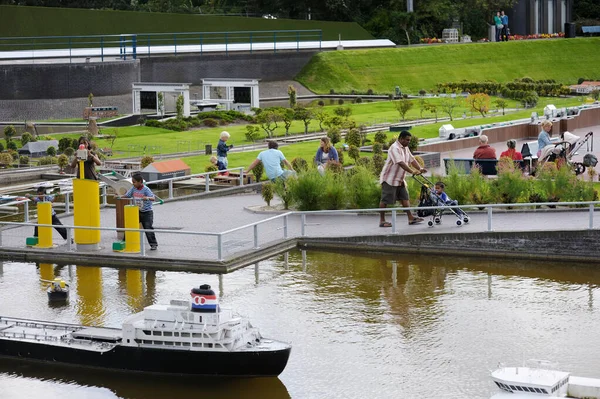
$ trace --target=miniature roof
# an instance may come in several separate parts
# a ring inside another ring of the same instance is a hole
[[[190,170],[190,167],[184,162],[180,159],[170,160],[160,161],[154,162],[146,167],[147,168],[142,169],[142,172],[151,173],[166,173],[184,170]]]
[[[40,140],[42,141],[29,142],[19,149],[19,152],[27,152],[34,153],[45,152],[51,145],[57,149],[58,149],[58,140]]]

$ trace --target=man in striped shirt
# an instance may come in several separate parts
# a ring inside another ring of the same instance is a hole
[[[412,135],[407,131],[402,131],[399,136],[396,142],[393,143],[388,150],[388,157],[380,176],[380,181],[382,188],[382,194],[379,208],[385,208],[389,205],[393,205],[399,200],[404,207],[410,207],[409,194],[406,185],[405,176],[407,172],[414,175],[426,172],[415,159],[411,153],[408,147]],[[423,222],[422,218],[415,217],[410,211],[407,211],[409,226]],[[391,227],[391,224],[385,220],[385,213],[383,210],[380,214],[380,227]]]
[[[124,198],[133,198],[133,203],[139,207],[139,222],[141,223],[144,230],[153,230],[153,216],[152,203],[156,198],[152,191],[148,187],[143,184],[143,178],[141,174],[137,173],[132,176],[132,181],[133,185],[123,197]],[[156,250],[158,245],[155,233],[150,231],[146,231],[145,234],[152,250]]]

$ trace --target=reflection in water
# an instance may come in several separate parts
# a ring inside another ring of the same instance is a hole
[[[21,396],[15,394],[14,398],[42,398],[46,399],[85,398],[111,399],[115,398],[142,399],[151,399],[208,397],[212,399],[229,398],[251,398],[280,399],[291,398],[285,386],[278,378],[221,379],[154,376],[150,379],[146,376],[100,371],[91,372],[72,367],[54,366],[50,367],[11,359],[3,359],[0,363],[0,386],[7,387],[9,398],[11,393],[11,381],[20,378],[36,379],[45,383],[34,384],[29,382],[26,395]],[[51,389],[59,384],[60,389]],[[4,399],[8,397],[0,395]]]
[[[74,371],[65,372],[40,366],[21,367],[11,374],[12,366],[0,372],[0,398],[25,399],[37,395],[21,393],[43,382],[44,399],[58,398],[64,390],[76,392],[69,397],[143,399],[193,397],[209,393],[213,397],[376,398],[487,398],[495,390],[489,379],[489,370],[500,362],[518,364],[531,357],[560,362],[561,368],[585,377],[593,377],[600,368],[600,349],[596,344],[600,318],[594,300],[600,286],[600,270],[586,265],[396,255],[331,253],[297,250],[226,275],[200,275],[193,273],[77,267],[70,306],[59,309],[50,308],[33,264],[5,263],[0,279],[0,313],[22,317],[97,325],[118,326],[127,316],[149,304],[164,303],[173,298],[189,298],[189,289],[201,283],[218,284],[223,307],[230,307],[249,317],[265,336],[292,342],[293,348],[289,364],[278,380],[259,381],[253,380],[178,380]]]
[[[76,306],[80,324],[94,326],[100,326],[104,325],[104,319],[105,311],[103,305],[102,269],[100,267],[88,266],[76,266],[77,285],[76,285],[78,297]]]

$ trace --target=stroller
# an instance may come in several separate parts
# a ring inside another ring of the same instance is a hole
[[[446,202],[437,194],[434,188],[435,184],[433,183],[423,175],[413,175],[413,178],[421,185],[421,189],[418,207],[433,207],[437,205],[438,209],[429,209],[417,210],[417,215],[420,217],[428,217],[432,218],[428,222],[428,226],[432,227],[436,224],[442,224],[442,217],[444,213],[452,213],[457,219],[456,223],[459,227],[464,223],[468,223],[470,219],[466,212],[458,206],[458,202],[454,200]]]
[[[596,156],[590,153],[585,155],[582,162],[572,162],[571,159],[584,144],[589,144],[585,149],[593,151],[593,132],[587,133],[583,139],[567,131],[561,135],[562,141],[552,145],[545,146],[541,151],[537,168],[541,171],[545,163],[559,161],[573,167],[576,175],[584,173],[587,167],[595,167],[598,161]],[[591,148],[588,146],[591,142]]]

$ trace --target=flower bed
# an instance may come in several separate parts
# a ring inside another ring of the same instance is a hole
[[[541,39],[563,38],[565,33],[561,32],[558,32],[560,33],[544,34],[520,35],[514,34],[516,35],[511,35],[509,36],[509,40],[520,40]]]

